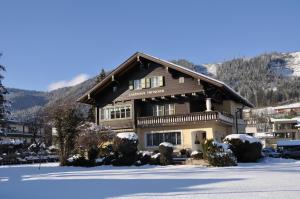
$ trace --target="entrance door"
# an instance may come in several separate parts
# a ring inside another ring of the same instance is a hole
[[[202,145],[206,139],[206,131],[193,131],[191,137],[192,135],[192,148],[193,152],[194,150],[198,150],[202,151]]]

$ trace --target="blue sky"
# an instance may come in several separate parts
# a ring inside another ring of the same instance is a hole
[[[167,60],[181,58],[185,58],[198,64],[219,62],[224,60],[242,56],[253,56],[261,53],[277,51],[282,52],[300,51],[300,1],[259,0],[239,1],[230,0],[219,1],[215,0],[199,1],[154,0],[148,1],[137,0],[117,1],[99,1],[53,0],[49,1],[31,0],[0,0],[0,50],[3,54],[0,63],[6,66],[7,70],[4,82],[5,86],[36,90],[48,90],[50,85],[54,87],[74,84],[99,73],[102,67],[108,70],[117,66],[136,51],[144,52]]]

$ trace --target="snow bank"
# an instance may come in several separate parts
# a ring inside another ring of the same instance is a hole
[[[159,146],[164,145],[162,146],[169,147],[173,148],[173,145],[170,143],[166,142],[163,142],[159,144]]]
[[[254,137],[250,136],[246,134],[231,134],[227,136],[226,136],[224,140],[229,140],[238,139],[242,141],[243,142],[249,141],[247,142],[251,143],[260,143],[262,142],[258,139]]]
[[[121,133],[118,133],[117,136],[118,137],[122,139],[134,140],[138,140],[138,137],[136,133],[132,132],[125,132]]]

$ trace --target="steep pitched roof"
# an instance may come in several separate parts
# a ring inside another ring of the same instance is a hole
[[[77,100],[79,102],[86,103],[88,102],[91,95],[100,88],[106,84],[110,82],[111,78],[116,75],[123,70],[131,63],[141,57],[168,67],[186,74],[199,79],[202,81],[207,82],[216,86],[223,89],[235,97],[237,101],[249,107],[253,107],[255,106],[223,82],[220,81],[205,75],[189,69],[187,68],[173,63],[141,52],[136,52],[124,62],[115,69],[109,74],[100,82],[97,84]]]

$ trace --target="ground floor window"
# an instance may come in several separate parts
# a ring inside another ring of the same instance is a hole
[[[147,146],[159,146],[160,143],[164,142],[168,142],[174,145],[180,145],[181,143],[181,132],[165,132],[161,133],[159,132],[157,133],[148,133],[146,136],[146,140]]]

